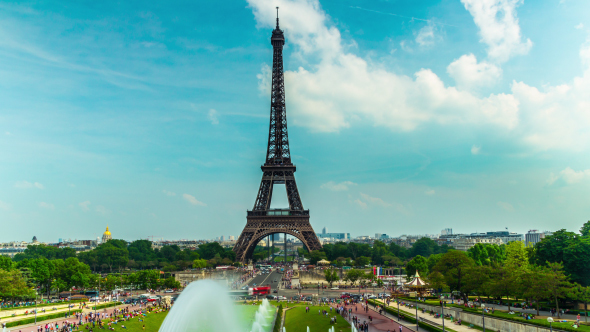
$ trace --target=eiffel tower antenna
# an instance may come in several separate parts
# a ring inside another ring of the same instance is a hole
[[[265,163],[261,167],[263,174],[258,194],[252,210],[247,212],[247,224],[238,239],[233,249],[238,260],[243,263],[250,259],[258,242],[264,238],[273,234],[282,233],[293,236],[300,240],[309,251],[321,249],[321,244],[309,221],[309,210],[304,210],[294,176],[296,168],[291,159],[288,137],[282,50],[285,43],[285,38],[283,32],[279,27],[278,8],[277,6],[277,27],[272,31],[271,42],[273,49],[273,63],[270,119],[267,151]],[[289,205],[288,209],[270,209],[274,184],[285,184]]]

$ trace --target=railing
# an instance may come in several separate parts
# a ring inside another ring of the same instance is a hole
[[[279,209],[269,209],[271,210],[247,211],[247,215],[250,216],[308,216],[309,214],[309,210],[299,210]]]

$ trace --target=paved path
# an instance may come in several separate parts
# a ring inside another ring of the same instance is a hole
[[[36,324],[30,324],[13,327],[6,329],[7,332],[11,331],[16,332],[37,332],[37,326],[43,326],[50,323],[59,322],[60,327],[67,321],[71,322],[76,320],[75,316],[71,316],[69,319],[62,318],[41,321]],[[131,311],[139,308],[139,306],[125,305],[121,305],[105,309],[101,309],[97,310],[97,313],[107,313],[109,314],[113,312],[115,308],[119,309],[129,307],[130,312]],[[94,312],[94,310],[84,309],[82,313],[87,313]],[[145,306],[141,307],[145,309]]]
[[[469,325],[457,325],[453,323],[449,320],[445,320],[445,326],[455,331],[460,332],[472,332],[475,331],[467,326]],[[418,317],[437,323],[442,325],[442,318],[435,318],[427,313],[423,313],[420,311],[420,307],[418,307]],[[408,308],[400,304],[399,310],[404,312],[415,317],[416,313],[416,308]],[[397,303],[391,302],[393,305],[387,306],[397,311]],[[376,300],[378,301],[382,303],[382,300]],[[415,328],[415,324],[414,325]]]
[[[417,329],[408,324],[402,324],[393,317],[389,315],[384,312],[384,315],[381,315],[370,306],[368,312],[365,312],[361,304],[352,305],[352,316],[348,317],[348,321],[352,326],[352,317],[356,316],[361,323],[365,321],[369,321],[369,316],[371,316],[373,322],[369,324],[369,332],[378,332],[383,331],[400,332],[400,326],[402,326],[402,332],[413,332]],[[351,304],[345,307],[350,308]]]

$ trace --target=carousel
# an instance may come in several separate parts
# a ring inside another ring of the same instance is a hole
[[[408,282],[403,284],[403,287],[406,291],[411,292],[415,292],[416,295],[422,297],[426,291],[430,288],[428,284],[424,281],[421,278],[417,270],[416,273],[413,279],[412,280]]]

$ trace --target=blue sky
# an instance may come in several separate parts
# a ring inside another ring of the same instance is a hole
[[[276,6],[280,6],[281,24],[288,40],[284,52],[289,135],[299,189],[316,231],[326,226],[329,231],[366,235],[382,232],[390,235],[436,233],[449,226],[457,233],[508,229],[512,231],[578,229],[590,216],[590,3],[583,0],[552,0],[530,1],[503,0],[379,1],[251,0],[222,3],[197,1],[72,3],[56,1],[0,2],[0,225],[0,241],[29,240],[34,234],[42,241],[55,241],[59,238],[86,239],[99,236],[108,223],[115,237],[131,240],[150,236],[191,240],[239,234],[245,224],[245,211],[253,206],[261,175],[260,164],[264,161],[269,119],[269,67],[273,59],[270,38]]]

